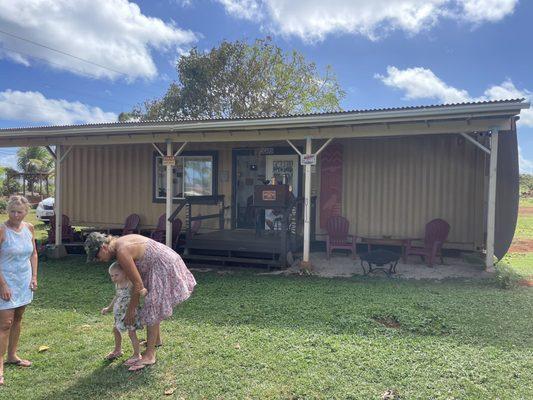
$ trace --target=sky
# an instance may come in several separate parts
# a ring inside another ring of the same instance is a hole
[[[344,110],[397,107],[518,98],[533,100],[533,47],[531,43],[533,0],[171,0],[132,1],[121,0],[0,0],[0,128],[89,123],[116,121],[120,112],[128,111],[145,100],[162,97],[171,82],[177,80],[176,61],[194,47],[207,51],[219,45],[222,40],[252,40],[268,37],[285,51],[298,50],[310,62],[315,62],[321,75],[330,65],[346,95],[341,104]],[[533,110],[523,110],[518,126],[521,173],[533,173]],[[15,166],[16,148],[0,149],[0,165]]]

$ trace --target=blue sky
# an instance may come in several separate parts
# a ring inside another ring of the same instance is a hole
[[[344,109],[380,108],[523,97],[533,99],[533,50],[530,42],[533,1],[520,0],[318,0],[166,0],[156,1],[98,0],[0,0],[0,127],[15,127],[114,121],[120,112],[129,110],[146,99],[160,97],[176,75],[175,61],[193,46],[206,50],[218,45],[221,40],[254,39],[270,36],[275,44],[288,51],[294,49],[301,52],[322,71],[330,64],[347,94],[342,104]],[[533,173],[533,110],[523,111],[519,125],[520,167],[522,172]],[[0,149],[0,165],[14,165],[16,149]]]

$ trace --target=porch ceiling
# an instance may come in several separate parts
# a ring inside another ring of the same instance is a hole
[[[168,139],[175,142],[241,142],[248,141],[297,140],[309,137],[316,139],[341,138],[406,136],[451,133],[464,133],[485,131],[495,128],[505,131],[511,129],[513,119],[517,117],[522,109],[528,109],[530,104],[519,100],[412,108],[308,115],[273,118],[203,120],[189,121],[118,123],[89,125],[4,129],[0,129],[0,147],[51,145],[80,145],[142,143],[163,142]]]

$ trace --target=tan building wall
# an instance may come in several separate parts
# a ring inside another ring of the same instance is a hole
[[[439,135],[380,139],[343,139],[343,213],[350,221],[352,234],[365,235],[393,235],[415,237],[422,235],[424,224],[432,218],[441,217],[448,221],[452,227],[449,239],[457,248],[474,248],[483,244],[484,155],[476,148],[455,135]],[[120,227],[129,213],[139,213],[143,227],[153,227],[165,209],[165,203],[152,203],[152,161],[154,150],[152,145],[85,146],[74,147],[62,165],[63,203],[64,213],[70,216],[74,223],[82,225]],[[251,146],[262,147],[270,145],[266,142],[248,143],[189,144],[186,150],[218,150],[218,193],[226,196],[226,205],[231,205],[232,148]],[[313,178],[313,193],[319,196],[320,169],[317,165]],[[206,214],[216,212],[216,206],[194,206],[194,213]],[[226,227],[230,226],[230,210],[226,214]],[[323,231],[317,226],[318,239]]]
[[[351,230],[359,236],[389,235],[405,237],[423,237],[425,224],[433,218],[442,218],[452,225],[447,246],[461,248],[475,248],[484,244],[484,176],[485,154],[456,135],[441,135],[382,139],[343,140],[343,213],[350,220]]]

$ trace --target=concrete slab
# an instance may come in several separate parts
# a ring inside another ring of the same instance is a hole
[[[458,278],[479,279],[491,277],[493,275],[485,271],[482,266],[473,265],[459,258],[451,258],[445,257],[444,264],[437,264],[431,268],[415,258],[410,258],[408,263],[399,262],[396,269],[397,273],[393,277],[404,279],[422,279],[439,280],[451,278]],[[310,259],[312,266],[310,273],[312,275],[331,278],[338,277],[350,277],[354,275],[364,275],[360,259],[353,260],[350,256],[345,255],[335,254],[328,260],[325,253],[320,252],[310,254]],[[266,274],[301,274],[302,272],[298,264],[298,262],[286,270],[274,271]],[[372,273],[371,276],[386,276],[386,274],[379,270]]]

